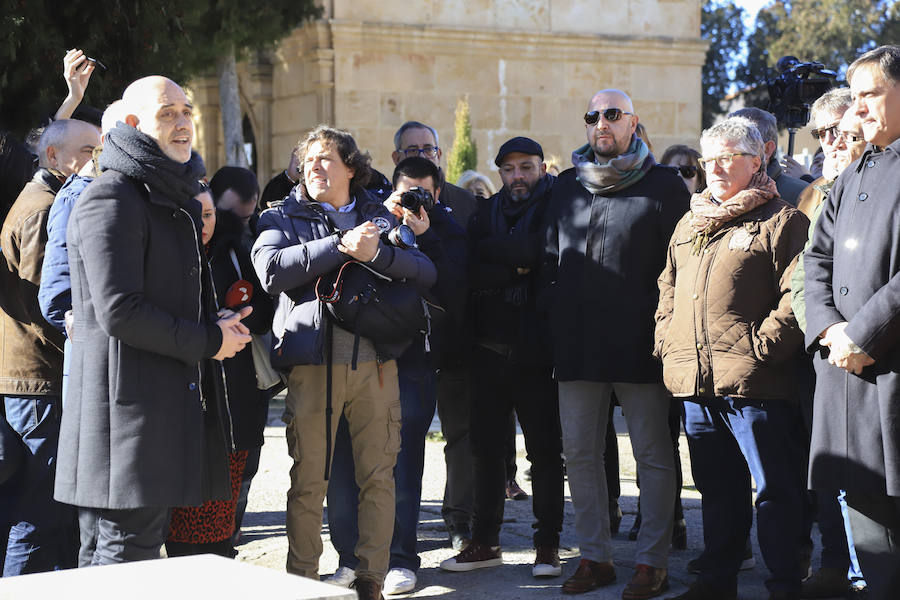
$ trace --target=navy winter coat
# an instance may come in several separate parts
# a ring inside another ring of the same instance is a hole
[[[314,202],[302,195],[303,185],[292,190],[287,199],[262,213],[259,222],[259,235],[251,250],[251,258],[263,289],[277,298],[273,327],[275,343],[272,353],[273,366],[285,368],[298,365],[319,365],[325,363],[324,343],[325,334],[323,309],[315,294],[315,283],[319,277],[336,269],[352,258],[338,250],[339,237],[312,206]],[[416,283],[424,289],[432,288],[436,279],[436,271],[432,262],[418,250],[403,250],[387,245],[381,241],[376,259],[369,264],[377,271],[393,278],[403,278]],[[391,226],[396,225],[396,220],[381,203],[364,191],[357,191],[355,195],[358,224],[375,219]],[[377,345],[375,347],[381,359],[397,358],[405,347]]]

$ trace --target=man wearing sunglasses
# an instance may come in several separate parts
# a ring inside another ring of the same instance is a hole
[[[776,155],[778,130],[777,132],[777,119],[771,113],[755,107],[748,107],[730,113],[727,117],[740,116],[746,118],[755,123],[763,138],[765,144],[766,162],[766,172],[775,182],[780,197],[793,206],[797,206],[798,196],[808,185],[807,181],[786,175]]]
[[[676,223],[688,208],[690,195],[674,169],[658,165],[643,141],[634,134],[638,119],[629,96],[612,88],[595,93],[584,116],[587,143],[572,153],[574,167],[562,172],[552,190],[550,227],[544,268],[556,376],[559,382],[559,401],[564,450],[581,555],[579,567],[563,585],[563,593],[583,593],[615,581],[603,459],[610,398],[613,390],[624,410],[640,476],[642,524],[637,542],[636,572],[623,593],[623,599],[654,598],[667,588],[667,554],[672,532],[675,483],[672,444],[667,424],[670,396],[662,384],[660,365],[652,357],[654,312],[658,298],[656,280],[664,265],[668,243]]]

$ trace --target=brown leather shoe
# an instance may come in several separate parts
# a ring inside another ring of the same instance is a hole
[[[669,588],[667,576],[667,570],[663,568],[657,568],[644,564],[637,564],[634,575],[623,591],[622,600],[640,600],[652,598],[657,596]]]
[[[384,600],[382,593],[382,584],[372,579],[366,578],[358,578],[351,584],[351,588],[355,589],[359,600]]]
[[[506,498],[512,500],[520,501],[529,499],[528,494],[521,488],[515,479],[512,479],[507,482],[506,491]]]
[[[593,561],[586,559],[581,559],[575,573],[563,583],[562,592],[569,594],[577,594],[587,592],[602,586],[608,585],[614,582],[616,578],[614,567],[612,563],[602,563]]]

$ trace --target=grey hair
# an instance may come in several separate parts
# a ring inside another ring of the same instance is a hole
[[[755,107],[747,107],[733,112],[728,115],[729,118],[734,117],[742,117],[748,119],[755,124],[764,142],[777,142],[778,135],[776,118],[772,113]]]
[[[478,181],[484,184],[490,194],[493,195],[496,193],[495,186],[487,176],[474,170],[465,170],[460,176],[456,184],[458,186],[467,190],[469,184],[474,181]]]
[[[397,151],[401,150],[400,145],[402,135],[407,131],[413,129],[424,129],[431,132],[435,141],[435,146],[439,146],[439,140],[437,131],[432,127],[417,121],[407,121],[398,129],[394,136],[394,147]]]
[[[765,153],[763,137],[754,122],[746,117],[738,116],[732,116],[716,124],[702,132],[700,142],[701,148],[705,147],[708,143],[714,140],[720,140],[732,143],[739,151],[748,153],[759,157],[762,162],[761,169],[765,164]]]
[[[812,105],[810,110],[814,120],[816,115],[823,113],[841,115],[851,106],[852,102],[851,93],[849,88],[835,88],[830,90],[817,99]]]
[[[73,134],[75,128],[80,127],[95,127],[95,126],[83,121],[72,119],[55,120],[45,127],[38,142],[39,167],[49,167],[47,156],[47,150],[51,147],[59,148],[66,144],[67,138]]]

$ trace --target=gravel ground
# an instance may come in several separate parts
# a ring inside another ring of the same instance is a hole
[[[445,476],[442,441],[437,437],[426,444],[426,461],[419,531],[419,550],[422,560],[417,586],[413,593],[395,597],[420,597],[443,596],[459,599],[508,599],[559,598],[561,582],[574,571],[578,561],[578,549],[574,534],[574,514],[567,486],[566,491],[565,518],[560,551],[563,567],[563,577],[537,580],[531,576],[530,567],[533,562],[531,501],[506,501],[504,523],[501,535],[504,566],[465,573],[450,573],[439,570],[439,562],[455,554],[449,546],[440,512]],[[283,426],[279,419],[281,408],[277,400],[272,404],[259,471],[253,482],[238,555],[239,560],[279,570],[284,569],[287,550],[285,526],[285,501],[291,461],[287,454]],[[637,493],[634,463],[624,421],[620,415],[616,418],[620,453],[622,489],[620,504],[625,515],[618,535],[614,536],[615,562],[618,578],[616,584],[579,596],[594,599],[620,598],[633,569],[634,543],[627,540],[627,534],[636,513]],[[686,562],[700,553],[703,545],[699,494],[693,489],[686,443],[682,435],[681,452],[686,477],[682,496],[688,528],[688,549],[670,552],[669,576],[672,595],[682,592],[694,577],[686,572]],[[755,600],[768,598],[763,581],[766,573],[756,540],[755,529],[752,535],[757,567],[740,574],[739,591],[741,600]],[[327,523],[323,520],[321,533],[325,549],[319,566],[322,576],[331,574],[337,568],[337,555],[330,544]],[[521,475],[529,465],[524,455],[524,442],[521,433],[517,439],[519,482],[529,494],[532,486]],[[814,553],[814,563],[817,567],[819,548]]]

